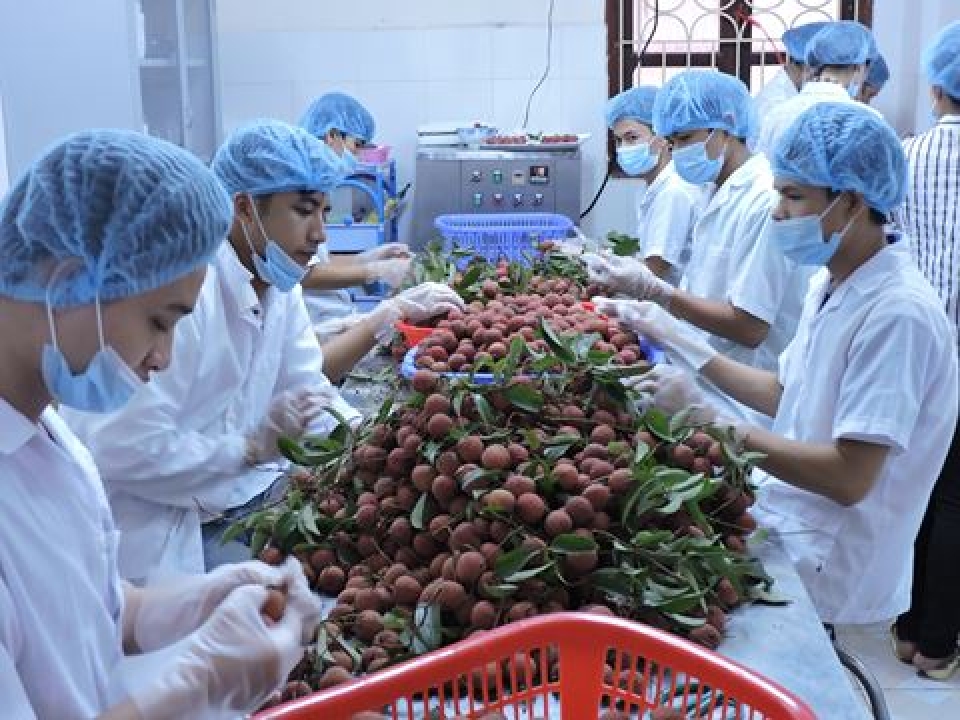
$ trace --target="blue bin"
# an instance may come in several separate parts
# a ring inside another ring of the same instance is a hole
[[[544,240],[555,240],[567,237],[573,228],[573,222],[565,216],[551,213],[519,213],[515,214],[463,214],[441,215],[435,219],[435,225],[445,240],[445,247],[449,252],[455,244],[480,256],[492,263],[502,258],[511,261],[520,261],[533,254],[535,243]]]
[[[667,359],[663,350],[643,337],[638,338],[638,344],[651,364],[667,363]],[[474,383],[482,385],[494,384],[497,379],[493,373],[476,373],[472,374],[461,372],[446,372],[439,374],[443,377],[453,379],[471,378]],[[409,349],[405,355],[400,366],[400,372],[403,377],[410,380],[417,369],[415,362],[419,345]],[[550,374],[543,374],[543,377],[550,377]]]

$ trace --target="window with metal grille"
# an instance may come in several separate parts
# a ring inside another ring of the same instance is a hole
[[[609,97],[638,84],[661,85],[674,75],[689,67],[712,67],[739,77],[755,94],[773,75],[784,59],[781,37],[785,29],[810,22],[840,19],[855,19],[869,26],[872,22],[873,0],[606,0],[606,17],[608,40],[608,75]]]

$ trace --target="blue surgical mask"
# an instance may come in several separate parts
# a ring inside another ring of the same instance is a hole
[[[861,87],[861,83],[858,81],[853,81],[847,85],[847,91],[849,96],[853,99],[857,99],[860,93]]]
[[[705,141],[674,149],[672,157],[676,171],[683,180],[696,185],[703,185],[715,181],[724,163],[724,152],[718,158],[711,160],[707,153],[706,144],[716,131],[712,131]]]
[[[639,143],[632,145],[621,145],[616,151],[618,164],[627,175],[634,176],[644,175],[655,168],[659,160],[659,154],[654,154],[649,143]]]
[[[344,146],[342,155],[340,157],[340,162],[343,174],[348,176],[354,173],[358,164],[358,160],[355,154],[348,148]]]
[[[257,209],[254,202],[254,213],[262,235],[267,240],[263,258],[257,253],[251,241],[245,223],[240,224],[251,253],[255,269],[260,278],[282,292],[289,292],[304,278],[308,270],[287,254],[280,245],[268,237],[264,229]]]
[[[52,344],[46,344],[42,349],[41,370],[43,379],[51,395],[61,404],[82,412],[97,413],[107,413],[117,411],[127,404],[136,391],[143,385],[143,381],[134,373],[113,348],[105,345],[104,340],[99,298],[96,299],[96,316],[100,348],[82,372],[74,374],[58,345],[49,290],[47,300],[47,312]]]
[[[821,214],[804,216],[782,220],[773,219],[769,228],[770,240],[775,243],[788,259],[799,265],[814,266],[826,266],[837,251],[844,236],[856,217],[852,217],[843,230],[831,234],[829,238],[823,238],[822,221],[836,202],[836,198]]]

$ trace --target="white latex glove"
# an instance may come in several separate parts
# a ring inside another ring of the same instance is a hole
[[[410,270],[413,257],[394,257],[365,263],[366,275],[366,282],[382,281],[392,288],[397,287],[404,279]]]
[[[387,243],[362,252],[357,255],[357,259],[363,262],[370,262],[395,258],[409,258],[413,256],[408,245],[401,243]]]
[[[380,303],[369,315],[377,324],[376,337],[381,339],[390,332],[397,321],[403,319],[414,323],[423,321],[454,309],[462,310],[464,306],[463,299],[450,287],[441,283],[426,282],[404,291]]]
[[[649,300],[667,306],[674,289],[670,284],[656,276],[642,260],[630,257],[610,257],[589,253],[582,256],[591,281],[609,287],[615,291],[642,300]]]
[[[677,366],[658,364],[648,372],[642,375],[623,378],[622,383],[649,400],[650,404],[669,415],[674,415],[683,411],[687,411],[690,422],[694,424],[705,424],[713,421],[716,416],[715,410],[707,405],[706,398],[692,375]]]
[[[295,609],[300,615],[302,622],[302,643],[306,645],[313,641],[317,627],[323,618],[325,609],[323,600],[311,590],[299,560],[292,555],[287,557],[283,565],[277,568],[281,573],[281,585],[286,589],[287,597],[287,606]]]
[[[656,303],[602,298],[594,298],[597,313],[615,317],[632,330],[648,338],[665,348],[673,359],[681,362],[692,370],[698,372],[718,353],[695,328],[671,315]]]
[[[294,570],[302,576],[302,570],[297,562],[296,567],[273,567],[257,560],[221,566],[210,573],[171,579],[162,583],[133,591],[134,602],[127,604],[127,612],[132,612],[134,639],[142,652],[151,652],[173,643],[198,629],[234,589],[246,585],[275,586],[287,586],[295,584]]]
[[[550,251],[567,255],[580,256],[586,251],[583,243],[578,237],[577,239],[559,240],[548,241],[552,243]]]
[[[743,449],[748,437],[749,427],[737,419],[718,413],[716,409],[708,404],[708,400],[693,376],[682,369],[671,365],[659,364],[646,374],[622,379],[623,384],[637,393],[650,404],[672,417],[683,412],[689,425],[711,425],[716,429],[723,429],[726,434],[726,441],[734,445],[738,452]]]
[[[333,403],[335,392],[331,386],[319,386],[314,388],[283,392],[272,400],[268,413],[256,430],[247,437],[247,445],[246,460],[249,465],[256,465],[279,457],[278,440],[282,437],[298,438],[303,435],[307,427]]]
[[[313,329],[321,344],[333,337],[341,334],[354,327],[365,319],[366,314],[362,313],[353,313],[342,316],[326,318],[318,321],[313,324]]]
[[[318,616],[305,619],[300,610],[301,601],[289,599],[280,622],[268,624],[261,612],[268,595],[267,587],[247,584],[231,592],[206,623],[184,642],[183,652],[178,655],[169,669],[161,673],[131,699],[143,720],[156,720],[181,717],[234,718],[256,710],[285,684],[286,678],[303,656],[303,640],[315,631]]]

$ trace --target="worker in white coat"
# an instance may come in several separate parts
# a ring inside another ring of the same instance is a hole
[[[796,336],[784,353],[775,373],[748,367],[718,353],[654,303],[600,301],[598,310],[615,313],[635,330],[658,340],[740,401],[774,418],[772,431],[740,424],[736,429],[745,448],[763,454],[755,515],[762,524],[776,529],[824,623],[870,623],[888,620],[908,608],[914,537],[952,437],[957,415],[957,356],[953,330],[938,296],[914,265],[904,243],[889,243],[883,229],[889,212],[904,200],[907,166],[901,144],[889,125],[860,103],[819,103],[802,114],[782,137],[771,159],[780,200],[773,214],[771,236],[778,247],[800,263],[817,266]],[[658,371],[654,399],[673,411],[702,400],[689,376],[677,371]]]
[[[606,122],[615,136],[617,161],[624,173],[641,181],[637,193],[637,236],[641,244],[638,255],[657,276],[675,285],[679,283],[683,269],[690,255],[691,232],[700,196],[699,190],[681,179],[674,169],[668,142],[653,133],[653,106],[659,89],[652,86],[640,86],[623,92],[609,100],[606,110]]]
[[[222,536],[231,522],[275,499],[284,491],[277,438],[328,433],[337,423],[328,406],[352,423],[360,420],[359,413],[345,403],[324,375],[324,358],[312,329],[298,283],[324,237],[323,218],[329,190],[343,177],[335,153],[304,130],[276,121],[257,121],[234,132],[217,152],[212,166],[233,199],[234,217],[228,240],[218,252],[193,314],[177,328],[174,362],[118,413],[100,416],[70,413],[65,417],[90,448],[102,474],[121,533],[120,570],[122,575],[141,584],[172,573],[193,573],[249,557],[250,549],[241,540],[222,545]],[[398,317],[402,295],[378,308],[380,325],[387,327]]]
[[[4,718],[146,720],[177,717],[228,718],[253,712],[282,686],[316,628],[319,610],[296,561],[276,569],[255,561],[147,591],[122,582],[117,571],[117,533],[93,459],[56,413],[53,403],[95,414],[121,408],[149,377],[169,364],[173,327],[193,308],[209,262],[230,226],[230,200],[213,174],[189,153],[166,142],[131,132],[105,130],[75,134],[52,147],[15,183],[0,210],[0,516],[0,693]],[[149,652],[176,643],[168,662],[131,694],[122,685],[118,665],[124,653]],[[280,623],[267,623],[261,613],[270,585],[286,585],[289,600]]]
[[[774,149],[780,136],[804,110],[819,102],[857,102],[861,95],[871,58],[878,55],[873,35],[868,28],[855,21],[838,21],[825,24],[807,43],[805,61],[808,75],[798,95],[774,108],[764,117],[755,150],[769,156]]]
[[[788,29],[782,36],[782,41],[785,51],[785,60],[772,79],[764,85],[754,99],[757,114],[762,128],[764,120],[775,107],[796,96],[802,86],[807,71],[805,63],[805,53],[806,45],[810,38],[824,26],[826,22],[813,22]]]
[[[324,371],[333,383],[339,383],[379,342],[388,340],[394,332],[392,324],[383,320],[388,315],[395,320],[401,317],[416,322],[462,304],[456,293],[441,284],[427,283],[406,290],[369,313],[358,313],[346,288],[380,281],[393,290],[401,285],[410,272],[413,255],[406,244],[388,243],[354,255],[331,255],[325,243],[319,247],[318,252],[301,282],[307,307],[324,354]],[[313,101],[300,120],[300,125],[337,153],[344,173],[353,173],[357,164],[354,154],[361,143],[371,143],[375,129],[374,119],[368,110],[354,98],[341,92],[329,92]]]
[[[659,302],[677,317],[697,327],[704,338],[719,351],[755,367],[770,370],[776,368],[777,357],[793,336],[811,272],[788,260],[764,234],[777,198],[767,158],[751,152],[750,145],[757,128],[749,91],[738,79],[714,70],[689,70],[674,77],[659,91],[653,111],[656,134],[673,142],[673,160],[680,178],[705,186],[709,198],[694,227],[691,256],[678,289],[654,275],[644,264],[628,259],[585,256],[592,279],[630,297]],[[760,424],[766,420],[705,383],[705,388],[715,403],[726,406],[729,413]]]
[[[359,315],[346,288],[382,282],[392,289],[398,287],[410,271],[412,255],[407,245],[400,243],[389,243],[354,254],[331,254],[325,244],[321,246],[307,274],[301,282],[308,309],[321,343],[356,324]],[[375,122],[371,113],[355,98],[342,92],[329,92],[315,99],[304,112],[299,124],[336,151],[341,159],[345,175],[351,175],[357,168],[356,152],[360,146],[372,143],[375,131]]]

